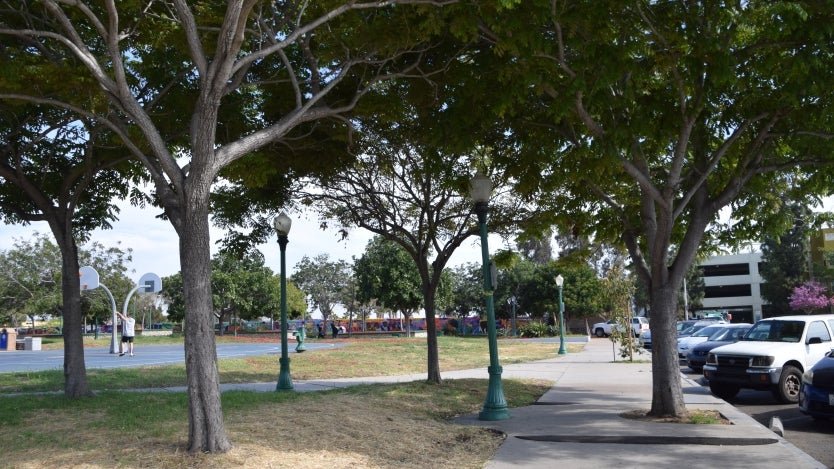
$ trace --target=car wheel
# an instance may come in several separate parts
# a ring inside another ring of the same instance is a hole
[[[722,399],[726,401],[733,400],[739,391],[739,387],[735,385],[723,383],[710,383],[710,390],[713,394]]]
[[[798,402],[799,398],[799,391],[802,380],[802,372],[796,367],[788,365],[783,368],[779,382],[773,392],[774,397],[782,403],[787,404],[793,404]]]
[[[604,330],[601,328],[597,328],[595,331],[595,333],[596,337],[600,338],[605,336]]]
[[[690,369],[694,371],[699,373],[703,371],[703,367],[702,366],[698,366],[688,365]]]

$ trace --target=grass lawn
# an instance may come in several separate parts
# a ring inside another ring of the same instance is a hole
[[[118,389],[185,385],[185,372],[182,366],[87,371],[90,385],[98,394],[95,398],[71,400],[57,394],[9,396],[13,392],[63,389],[63,372],[0,373],[0,413],[3,430],[0,434],[0,467],[286,467],[301,468],[482,467],[503,440],[503,436],[486,429],[452,424],[450,417],[476,412],[482,407],[488,380],[447,380],[436,386],[424,382],[369,385],[312,393],[259,393],[238,391],[223,393],[224,418],[233,449],[223,455],[189,455],[184,452],[187,436],[187,398],[185,393],[135,392]],[[291,355],[293,380],[419,373],[426,372],[425,339],[353,339],[347,348]],[[439,337],[441,371],[488,366],[487,344],[484,339]],[[221,382],[265,382],[277,381],[277,355],[220,360]],[[558,346],[501,339],[498,349],[502,364],[556,357]],[[504,392],[510,407],[530,405],[550,387],[550,383],[504,379]],[[582,346],[568,345],[575,351]]]

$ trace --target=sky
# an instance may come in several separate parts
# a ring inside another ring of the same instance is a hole
[[[154,217],[160,210],[153,208],[142,209],[128,205],[120,205],[121,211],[111,230],[96,230],[90,238],[106,247],[132,248],[132,262],[128,265],[129,276],[138,282],[139,278],[146,273],[154,273],[164,278],[180,271],[177,235],[169,222]],[[286,250],[287,275],[292,275],[295,266],[304,256],[313,257],[323,253],[329,253],[331,260],[344,260],[351,264],[353,257],[360,258],[372,236],[367,230],[354,229],[347,240],[341,241],[336,229],[320,230],[317,215],[312,214],[292,214],[292,225]],[[17,239],[30,240],[35,233],[47,234],[53,240],[47,224],[43,222],[27,226],[9,225],[0,225],[0,250],[10,250]],[[447,265],[451,267],[465,263],[481,261],[480,243],[477,237],[470,237],[454,254]],[[280,254],[276,236],[270,243],[258,246],[264,255],[266,265],[276,273],[280,273]],[[502,247],[500,237],[490,236],[488,242],[491,253]],[[212,232],[213,255],[218,249],[214,242],[222,239],[224,232],[215,228]]]

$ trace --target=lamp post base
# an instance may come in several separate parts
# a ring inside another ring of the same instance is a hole
[[[478,417],[481,421],[492,421],[505,420],[510,418],[510,414],[503,391],[501,378],[502,370],[502,366],[493,367],[488,367],[489,377],[489,385],[484,405]]]
[[[291,390],[294,388],[291,377],[290,373],[289,364],[290,360],[289,357],[281,357],[279,360],[280,366],[279,377],[276,389],[276,391],[283,390]]]

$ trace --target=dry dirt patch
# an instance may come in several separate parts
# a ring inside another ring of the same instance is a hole
[[[685,415],[680,417],[664,416],[657,416],[649,415],[649,410],[633,410],[619,414],[624,418],[646,422],[665,423],[698,424],[721,424],[732,425],[731,421],[725,417],[718,411],[694,409],[688,411]]]

